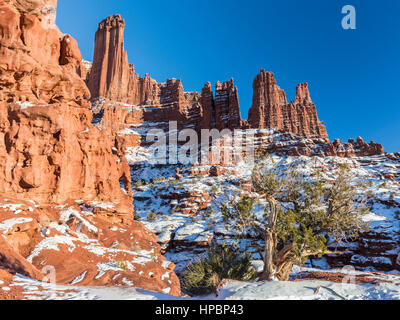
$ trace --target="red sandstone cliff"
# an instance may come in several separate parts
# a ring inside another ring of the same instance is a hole
[[[127,54],[124,48],[124,31],[125,23],[119,15],[109,17],[101,22],[95,38],[95,50],[92,70],[89,76],[88,85],[93,98],[101,97],[134,105],[146,105],[169,108],[168,117],[162,119],[179,121],[182,127],[193,127],[197,130],[215,128],[221,130],[226,128],[233,129],[247,127],[247,123],[241,120],[238,95],[238,90],[234,85],[233,80],[221,83],[217,83],[213,94],[210,82],[206,84],[201,93],[185,93],[180,80],[169,79],[166,83],[158,83],[147,75],[142,79],[135,73],[133,65],[129,65]],[[249,125],[254,128],[274,128],[308,137],[319,137],[328,141],[328,136],[324,125],[319,121],[315,107],[310,98],[307,84],[298,85],[296,99],[288,104],[285,92],[277,86],[273,74],[262,70],[254,82],[254,94],[253,105],[249,114]]]
[[[192,128],[196,130],[216,128],[220,130],[227,129],[274,129],[287,133],[296,135],[300,138],[320,139],[325,144],[324,153],[332,155],[382,154],[383,147],[374,143],[364,145],[361,149],[358,144],[351,143],[338,145],[338,142],[330,143],[325,125],[318,118],[316,107],[311,98],[307,83],[303,83],[297,86],[295,99],[291,102],[287,101],[286,94],[277,84],[273,74],[262,69],[259,75],[254,79],[253,88],[253,104],[249,112],[249,121],[241,120],[238,92],[232,80],[221,83],[217,82],[213,93],[211,82],[206,83],[201,92],[185,92],[181,80],[169,79],[164,83],[158,83],[147,75],[141,79],[135,72],[133,65],[129,65],[127,54],[124,48],[124,31],[125,23],[119,15],[109,17],[101,22],[95,38],[95,47],[93,67],[88,77],[88,84],[93,99],[100,98],[106,98],[108,102],[103,105],[103,126],[112,127],[115,133],[133,124],[138,125],[143,122],[159,123],[177,120],[179,129]],[[124,137],[119,140],[124,147],[140,144],[140,138]],[[125,103],[142,107],[133,109],[118,107],[114,102]],[[314,154],[307,150],[302,150],[299,154]]]
[[[202,93],[190,92],[185,92],[180,79],[169,79],[164,83],[158,83],[147,75],[142,78],[136,73],[133,65],[129,65],[127,54],[124,48],[124,31],[125,23],[119,14],[107,18],[100,23],[95,38],[95,49],[92,69],[88,77],[88,86],[91,92],[92,98],[105,98],[112,101],[127,103],[132,105],[161,107],[165,109],[162,118],[154,117],[153,121],[178,121],[180,128],[190,127],[195,129],[210,128],[216,128],[220,129],[227,128],[235,129],[240,127],[241,120],[237,89],[234,85],[232,80],[222,83],[217,82],[215,90],[215,98],[211,88],[211,84],[206,84],[205,88]]]
[[[88,199],[98,197],[106,199],[116,198],[129,204],[129,197],[119,186],[119,178],[125,179],[129,195],[129,170],[126,162],[118,163],[119,159],[113,152],[114,140],[105,132],[101,132],[90,124],[92,115],[89,109],[90,105],[85,99],[90,97],[87,87],[77,73],[82,59],[77,43],[71,36],[62,34],[52,23],[56,13],[51,12],[51,20],[46,20],[47,15],[43,16],[43,10],[34,10],[36,2],[6,2],[1,4],[0,27],[0,110],[0,146],[2,161],[0,165],[0,193],[28,196],[39,201],[60,203],[70,198]],[[41,1],[39,8],[55,8],[55,1]],[[18,4],[29,5],[27,9]]]
[[[119,143],[111,128],[97,128],[92,125],[92,114],[89,101],[90,93],[82,77],[82,57],[77,43],[71,36],[62,34],[54,24],[57,0],[20,1],[0,0],[0,199],[1,207],[0,224],[15,221],[16,227],[1,230],[0,256],[6,255],[8,259],[0,259],[0,270],[13,274],[22,270],[24,274],[38,278],[37,270],[50,263],[57,271],[57,283],[70,284],[81,275],[85,275],[80,284],[93,285],[120,285],[122,279],[126,279],[136,286],[151,290],[161,291],[168,286],[172,294],[180,294],[179,281],[172,271],[172,263],[168,268],[171,273],[169,281],[161,279],[161,274],[165,272],[165,259],[160,255],[161,249],[156,243],[157,238],[140,223],[133,220],[131,181],[128,163],[118,147]],[[106,272],[99,278],[97,265],[103,263],[117,264],[118,259],[132,261],[132,269],[123,271],[124,277],[115,282],[114,278],[115,272]],[[154,253],[148,264],[136,263],[136,250]],[[160,274],[158,278],[137,275],[139,268],[144,268],[148,273]],[[57,236],[67,240],[58,244]],[[47,247],[45,243],[55,243],[57,250],[53,246]],[[88,243],[96,246],[96,250],[88,248]],[[11,212],[15,206],[22,209]],[[140,249],[133,249],[133,242]],[[105,253],[99,256],[95,250]],[[115,89],[115,81],[111,87]]]

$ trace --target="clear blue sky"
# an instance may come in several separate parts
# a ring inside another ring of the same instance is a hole
[[[98,23],[107,16],[118,13],[126,19],[125,44],[129,59],[141,76],[147,73],[158,81],[164,81],[168,78],[181,78],[186,91],[199,91],[207,81],[228,80],[233,77],[238,88],[242,114],[245,120],[252,101],[252,81],[261,68],[274,72],[279,85],[286,91],[289,99],[294,99],[296,84],[309,81],[312,99],[316,103],[320,119],[326,123],[330,139],[339,138],[344,141],[361,136],[368,141],[372,140],[382,143],[389,152],[400,152],[400,1],[396,0],[253,0],[168,0],[59,0],[57,23],[62,31],[70,34],[77,39],[84,58],[91,61],[93,56],[94,38]],[[356,7],[357,13],[357,30],[343,30],[341,26],[341,8],[348,3]]]

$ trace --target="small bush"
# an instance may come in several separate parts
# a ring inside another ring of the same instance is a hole
[[[218,191],[219,193],[219,188],[215,185],[213,185],[211,189],[211,195],[213,196],[217,195]]]
[[[118,268],[122,269],[123,270],[127,270],[128,266],[127,261],[126,261],[120,260],[122,261],[118,261],[117,264]]]
[[[155,212],[154,211],[150,211],[147,215],[147,220],[152,221],[156,220],[157,216]]]
[[[150,255],[152,262],[157,262],[159,257],[157,254],[153,253],[150,254]]]
[[[153,178],[151,181],[151,183],[155,184],[160,183],[165,181],[167,179],[163,176],[159,178]]]
[[[197,261],[192,263],[188,266],[187,270],[183,277],[183,289],[189,293],[199,295],[209,294],[215,292],[216,292],[218,286],[222,280],[227,279],[246,281],[255,277],[257,273],[251,262],[251,254],[242,253],[236,248],[224,245],[214,245],[209,248],[207,253],[204,257]]]
[[[136,181],[134,184],[134,188],[138,188],[145,185],[145,181]]]

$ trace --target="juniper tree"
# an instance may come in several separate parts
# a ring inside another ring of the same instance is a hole
[[[344,241],[349,238],[355,237],[367,226],[363,223],[362,215],[368,212],[365,202],[360,195],[358,186],[351,183],[351,177],[347,168],[341,164],[337,167],[335,180],[327,181],[318,172],[308,181],[296,166],[290,166],[283,170],[279,170],[276,166],[268,170],[262,165],[258,165],[253,169],[252,180],[254,192],[240,195],[239,199],[232,199],[220,207],[226,224],[235,230],[238,235],[254,232],[263,239],[265,243],[263,252],[264,268],[261,280],[269,280],[275,277],[281,280],[288,280],[290,271],[295,263],[302,263],[311,256],[321,256],[329,252],[329,248],[335,243]]]

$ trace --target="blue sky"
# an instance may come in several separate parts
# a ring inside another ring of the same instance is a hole
[[[389,152],[400,152],[400,18],[400,1],[396,0],[278,0],[229,0],[149,0],[145,1],[129,0],[59,0],[57,24],[63,32],[68,33],[77,39],[84,58],[91,61],[93,56],[94,38],[98,23],[107,16],[118,13],[126,19],[125,45],[130,61],[141,76],[147,73],[158,81],[164,81],[168,78],[181,78],[186,91],[199,91],[207,81],[228,80],[233,77],[238,88],[242,115],[246,120],[252,99],[252,81],[261,68],[274,72],[279,86],[285,90],[290,100],[294,98],[296,85],[301,82],[309,82],[312,100],[316,103],[320,119],[325,122],[331,140],[338,138],[344,141],[361,136],[367,141],[373,140],[382,143]],[[346,4],[354,5],[357,13],[357,30],[343,30],[341,26],[341,9]]]

